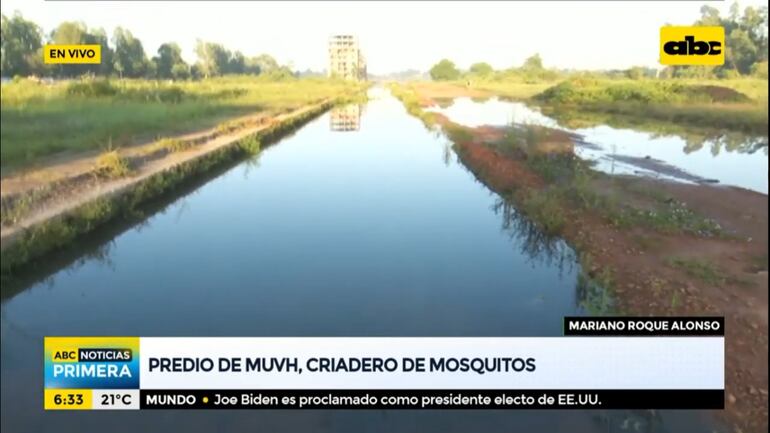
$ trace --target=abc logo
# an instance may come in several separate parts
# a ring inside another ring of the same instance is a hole
[[[660,62],[665,65],[724,65],[724,43],[725,39],[723,27],[686,27],[669,26],[661,28],[660,47]]]
[[[684,41],[669,41],[664,44],[664,51],[670,55],[717,55],[721,54],[722,43],[719,41],[696,41],[694,36],[685,36]]]

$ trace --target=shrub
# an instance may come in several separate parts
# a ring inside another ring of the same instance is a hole
[[[764,79],[768,79],[768,61],[763,61],[765,62],[760,62],[753,65],[751,69],[751,74],[758,78]]]
[[[96,172],[100,175],[110,179],[119,178],[128,175],[131,170],[127,160],[117,153],[119,152],[112,150],[114,151],[108,151],[100,155],[96,163]]]
[[[101,97],[112,96],[118,93],[120,91],[106,79],[98,79],[92,80],[87,80],[77,81],[69,84],[66,91],[68,95],[88,97]]]

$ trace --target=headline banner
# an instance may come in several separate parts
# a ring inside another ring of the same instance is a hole
[[[49,409],[208,408],[222,407],[243,408],[323,407],[327,400],[306,400],[321,396],[330,397],[329,408],[359,407],[350,398],[375,397],[375,402],[360,407],[378,408],[384,398],[415,398],[421,408],[458,407],[429,398],[455,395],[487,397],[491,400],[474,400],[470,407],[650,407],[693,407],[712,408],[723,405],[724,381],[724,336],[666,336],[662,337],[592,336],[584,337],[280,337],[75,337],[48,337],[45,341],[45,407]],[[505,399],[517,395],[528,397],[515,402]],[[263,403],[262,397],[276,397]]]

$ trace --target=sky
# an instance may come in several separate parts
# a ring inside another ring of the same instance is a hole
[[[497,69],[520,65],[530,55],[539,53],[546,67],[581,69],[619,69],[637,65],[657,67],[659,30],[663,24],[688,25],[697,19],[702,5],[707,4],[721,10],[726,15],[732,2],[720,1],[545,1],[538,2],[346,1],[341,2],[195,1],[79,1],[1,0],[0,9],[7,16],[17,11],[42,27],[47,34],[62,21],[81,21],[90,27],[102,27],[111,35],[115,27],[124,26],[142,41],[148,55],[153,55],[161,43],[173,41],[180,45],[187,62],[195,61],[194,48],[197,39],[221,43],[231,50],[239,50],[247,56],[267,53],[298,70],[310,69],[320,71],[325,69],[328,37],[333,34],[351,33],[359,36],[370,74],[381,74],[409,69],[425,70],[442,58],[449,58],[462,68],[479,61],[487,62]],[[742,0],[741,7],[767,4],[762,0]]]

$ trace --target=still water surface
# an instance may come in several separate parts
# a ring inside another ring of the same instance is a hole
[[[52,256],[46,264],[4,284],[2,302],[2,432],[268,431],[442,431],[603,432],[626,431],[666,432],[711,431],[715,428],[703,412],[590,411],[428,411],[259,411],[59,413],[42,411],[43,335],[214,336],[560,336],[562,316],[585,312],[577,285],[579,270],[572,250],[560,240],[545,237],[459,163],[445,139],[429,132],[389,95],[372,101],[364,107],[352,106],[322,116],[278,144],[198,185],[151,212],[141,223],[112,226],[80,242],[73,250]]]
[[[692,176],[726,185],[736,186],[766,194],[768,193],[768,136],[754,136],[731,132],[709,131],[705,128],[686,127],[658,122],[641,122],[617,125],[619,120],[629,120],[628,118],[591,115],[577,112],[557,113],[553,116],[545,115],[536,109],[519,102],[512,102],[493,98],[486,100],[474,100],[470,98],[458,98],[452,101],[444,101],[432,110],[445,114],[453,121],[468,126],[520,124],[539,125],[565,130],[583,137],[577,144],[576,153],[581,157],[595,162],[594,168],[611,174],[644,175],[685,182],[693,182]],[[601,122],[614,121],[612,126]]]

